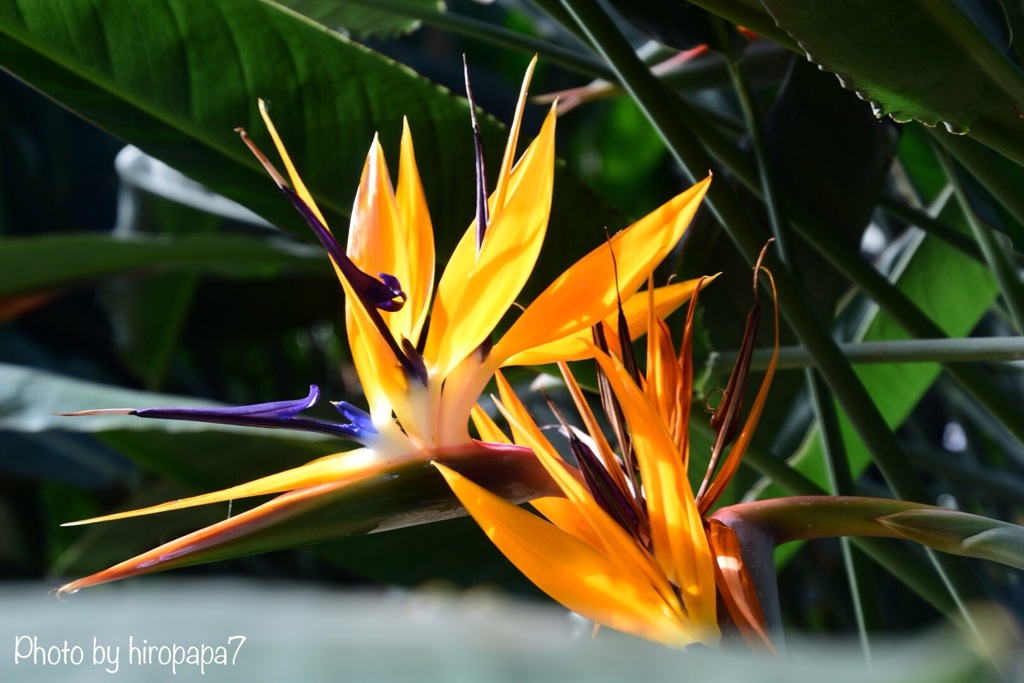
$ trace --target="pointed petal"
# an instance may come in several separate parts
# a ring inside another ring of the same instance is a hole
[[[677,455],[677,449],[656,411],[639,388],[634,383],[621,363],[595,348],[595,357],[607,376],[628,423],[648,505],[648,512],[655,555],[669,578],[681,591],[687,612],[695,623],[708,625],[717,624],[714,572],[710,550],[687,476]]]
[[[304,184],[295,167],[271,119],[266,102],[260,98],[258,103],[261,116],[271,136],[277,150],[284,164],[295,192],[309,207],[323,225],[327,228],[327,223],[310,193]]]
[[[391,421],[393,408],[402,404],[410,384],[406,373],[396,358],[392,348],[381,335],[367,311],[359,304],[351,287],[345,279],[340,278],[345,292],[346,333],[352,360],[360,380],[362,391],[367,400],[375,427],[382,432]],[[400,418],[403,413],[396,411]]]
[[[353,205],[346,254],[361,271],[374,275],[388,274],[396,278],[408,291],[407,304],[383,317],[393,336],[399,340],[404,338],[416,342],[426,315],[426,307],[432,288],[434,258],[432,228],[413,152],[411,135],[406,121],[403,130],[398,194],[394,190],[382,149],[376,135],[366,159]]]
[[[774,282],[770,272],[765,269],[773,293],[774,317],[774,346],[772,355],[750,412],[726,459],[707,492],[700,502],[700,511],[702,515],[707,513],[718,499],[737,470],[748,446],[767,400],[768,393],[777,364],[779,345],[778,307]]]
[[[363,272],[385,272],[396,275],[400,280],[409,275],[407,267],[397,206],[383,152],[375,135],[365,162],[353,206],[346,253]],[[353,361],[376,423],[390,421],[393,407],[408,388],[408,377],[396,359],[394,350],[382,336],[368,313],[361,307],[348,282],[341,278],[346,295],[346,329]],[[396,340],[409,333],[412,326],[411,312],[405,305],[402,310],[382,315],[392,336]]]
[[[582,360],[591,356],[591,332],[589,327],[583,327],[564,337],[517,353],[502,364],[506,366],[523,365],[540,365],[560,361]],[[654,314],[660,318],[666,317],[689,299],[699,280],[690,280],[656,288],[653,293],[655,304]],[[644,323],[648,315],[650,303],[647,292],[641,292],[623,300],[623,310],[632,336],[635,340],[645,333]],[[617,334],[618,322],[617,311],[613,310],[604,320],[613,329],[613,335]],[[504,342],[506,335],[498,343],[499,350],[494,353],[504,353],[512,344]]]
[[[554,163],[555,118],[553,110],[547,117],[537,138],[533,141],[512,173],[504,206],[491,208],[491,220],[480,253],[475,255],[475,245],[464,235],[443,274],[435,301],[424,356],[434,373],[445,376],[488,337],[518,295],[533,269],[545,234],[551,205]]]
[[[405,257],[404,236],[400,222],[397,204],[384,155],[377,136],[374,137],[365,162],[351,212],[346,253],[359,270],[371,275],[385,273],[396,277],[404,286],[408,285],[408,261]],[[400,338],[408,333],[410,317],[407,307],[403,306],[400,310],[391,313],[384,318],[394,337]]]
[[[658,592],[634,573],[592,547],[538,517],[503,500],[450,469],[436,464],[462,503],[499,549],[533,582],[547,594],[570,609],[601,624],[669,645],[683,646],[693,642],[687,630],[666,607]]]
[[[526,412],[525,408],[514,394],[509,394],[508,405],[498,402],[498,407],[512,427],[517,443],[531,448],[568,500],[573,503],[598,542],[597,549],[621,566],[637,572],[661,595],[666,605],[678,612],[680,605],[663,571],[629,533],[622,527],[600,506],[587,489],[578,470],[565,463]]]
[[[528,66],[522,82],[521,89],[506,145],[493,198],[493,207],[503,207],[506,202],[506,195],[513,166],[520,128],[527,98],[528,90],[537,61],[536,54],[531,60]]]
[[[683,331],[683,336],[678,357],[679,381],[675,393],[679,418],[673,426],[673,438],[677,445],[684,470],[688,470],[690,452],[689,443],[689,422],[690,410],[693,399],[693,356],[692,352],[695,315],[700,291],[709,278],[701,278],[699,283],[691,298]]]
[[[512,501],[521,502],[537,496],[552,496],[558,491],[531,451],[519,447],[474,443],[429,454],[416,453],[414,457],[386,465],[349,480],[289,491],[259,506],[177,539],[106,570],[63,586],[61,592],[66,593],[97,584],[190,565],[302,545],[345,536],[380,531],[448,519],[464,513],[448,487],[424,456],[431,455]]]
[[[482,441],[495,443],[511,443],[511,441],[500,429],[491,417],[478,405],[474,404],[471,410],[471,417],[476,427]]]
[[[619,297],[625,300],[636,291],[679,240],[697,210],[710,182],[709,176],[603,244],[575,264],[552,283],[525,311],[495,346],[493,353],[504,359],[531,348],[563,338],[590,327],[615,313]],[[609,247],[614,252],[615,269]]]
[[[61,526],[74,526],[122,519],[244,498],[345,481],[362,476],[368,476],[386,462],[367,447],[327,456],[301,466],[223,490],[182,499],[144,508],[67,523]]]
[[[564,497],[556,496],[551,496],[533,499],[530,504],[549,521],[562,530],[597,549],[601,549],[601,541],[587,521],[573,502]]]
[[[670,436],[677,434],[676,423],[681,417],[676,394],[680,379],[680,372],[668,327],[664,320],[650,315],[646,345],[647,349],[646,381],[645,392],[648,399],[657,409],[662,422],[668,427]]]
[[[412,137],[407,120],[403,119],[403,129],[396,198],[402,233],[397,243],[405,246],[397,251],[407,266],[407,273],[404,280],[409,296],[407,304],[410,321],[404,334],[414,345],[418,344],[420,335],[428,312],[434,285],[435,251],[432,225],[415,157]]]

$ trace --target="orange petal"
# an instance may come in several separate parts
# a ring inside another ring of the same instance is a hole
[[[553,109],[547,117],[537,138],[533,141],[512,173],[504,207],[494,207],[480,253],[476,255],[474,242],[464,235],[442,276],[432,313],[432,320],[423,356],[434,374],[444,377],[490,335],[522,289],[534,267],[546,230],[551,203],[554,165],[555,116]]]
[[[405,279],[399,278],[409,297],[403,310],[407,310],[411,321],[407,326],[393,329],[403,329],[406,337],[414,344],[418,344],[421,331],[428,312],[434,285],[435,251],[432,225],[414,153],[412,137],[407,120],[403,119],[403,129],[398,182],[396,197],[402,233],[397,244],[404,245],[398,252],[406,263]]]
[[[362,392],[366,396],[374,424],[379,431],[389,425],[393,410],[401,421],[408,413],[403,408],[409,393],[409,381],[399,362],[367,313],[358,302],[358,297],[347,281],[339,272],[339,278],[345,293],[346,331],[351,356],[361,383]]]
[[[498,407],[511,425],[518,443],[532,449],[537,457],[567,498],[577,509],[593,533],[598,549],[620,565],[639,571],[648,583],[662,595],[665,604],[678,611],[680,606],[664,572],[632,536],[615,521],[594,499],[586,487],[578,470],[564,462],[534,422],[527,416],[525,422],[518,417],[526,414],[525,409],[514,395],[510,395],[510,406],[499,402]]]
[[[380,273],[388,273],[398,278],[404,289],[408,286],[409,270],[405,244],[407,238],[399,216],[398,207],[383,151],[375,134],[363,168],[352,208],[346,250],[346,254],[359,269],[373,277]],[[411,326],[411,316],[405,305],[399,312],[381,314],[397,340],[407,335]]]
[[[476,428],[480,436],[481,440],[493,443],[511,443],[511,441],[500,429],[491,417],[478,405],[474,404],[471,410],[471,417]]]
[[[621,363],[595,348],[595,358],[605,372],[627,420],[646,495],[654,552],[665,572],[680,590],[689,615],[696,622],[717,630],[714,572],[710,550],[687,476],[678,457],[676,446],[656,410],[634,383]]]
[[[594,250],[563,273],[529,306],[497,344],[492,352],[502,359],[510,358],[528,349],[559,340],[586,329],[615,313],[619,298],[628,299],[677,243],[697,210],[710,182],[709,176]],[[615,268],[609,248],[615,254]]]
[[[258,99],[258,105],[261,116],[271,136],[277,150],[285,166],[294,190],[298,195],[312,210],[323,225],[329,229],[328,224],[317,206],[311,194],[305,186],[294,165],[270,117],[266,103],[263,99]]]
[[[506,195],[513,165],[523,113],[527,99],[528,89],[537,61],[536,54],[531,60],[524,75],[520,93],[505,149],[492,202],[492,210],[496,207],[503,207],[506,202]]]
[[[301,466],[223,490],[138,509],[63,524],[62,526],[74,526],[121,519],[181,509],[219,502],[287,491],[330,483],[343,482],[366,476],[383,465],[390,464],[367,447],[323,457]]]
[[[560,361],[580,360],[591,357],[591,334],[589,326],[580,329],[565,337],[517,353],[502,364],[506,366],[525,365],[540,365]],[[655,307],[654,314],[660,318],[666,317],[688,300],[699,280],[690,280],[656,288],[653,293]],[[650,302],[648,292],[640,292],[624,300],[623,309],[632,338],[637,339],[645,333],[644,323],[649,313]],[[618,327],[618,310],[613,310],[604,320],[615,333]],[[504,353],[508,347],[500,342],[499,353]]]
[[[599,552],[595,548],[536,516],[497,497],[451,469],[435,463],[459,499],[496,546],[539,588],[566,607],[601,624],[669,645],[684,646],[694,641],[688,630],[665,605],[660,594],[633,571]]]
[[[551,496],[533,499],[529,504],[556,526],[576,538],[587,543],[600,551],[601,542],[585,518],[580,512],[576,505],[564,497]]]

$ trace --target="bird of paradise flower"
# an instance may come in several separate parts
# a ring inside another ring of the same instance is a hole
[[[286,181],[243,130],[238,131],[281,190],[300,212],[327,251],[346,294],[345,317],[351,353],[370,411],[342,402],[334,403],[344,420],[338,423],[302,416],[320,397],[314,385],[306,398],[231,408],[155,408],[82,411],[74,414],[120,413],[149,418],[177,419],[320,432],[354,441],[362,446],[225,490],[71,524],[99,522],[266,494],[284,493],[266,503],[61,588],[62,592],[200,561],[324,539],[333,535],[331,524],[286,527],[283,523],[329,503],[347,488],[384,476],[408,463],[438,461],[456,468],[498,470],[510,497],[524,499],[555,489],[526,448],[471,439],[468,428],[470,411],[491,377],[502,366],[572,360],[590,356],[589,328],[606,319],[615,327],[620,296],[626,320],[638,325],[652,307],[662,317],[683,303],[697,287],[696,279],[634,294],[678,241],[699,207],[710,181],[709,176],[616,235],[565,271],[492,343],[491,336],[519,294],[533,268],[545,235],[551,202],[554,165],[555,112],[553,106],[536,138],[513,164],[533,61],[527,70],[493,194],[488,195],[478,146],[476,218],[456,247],[434,292],[434,255],[432,229],[407,121],[403,128],[397,188],[392,184],[380,145],[375,138],[367,156],[351,216],[347,248],[342,250],[293,164],[262,100],[259,109],[291,180]],[[250,539],[274,527],[285,528],[255,542]],[[608,249],[618,261],[613,274]],[[456,515],[454,502],[440,505]]]
[[[593,354],[598,364],[602,403],[622,454],[617,458],[567,364],[559,363],[564,380],[589,434],[579,435],[551,403],[577,463],[575,467],[563,460],[499,372],[496,405],[509,424],[515,443],[530,447],[562,491],[560,496],[535,499],[532,504],[547,521],[498,497],[442,463],[434,462],[457,496],[495,544],[532,582],[562,604],[599,624],[669,645],[716,644],[721,636],[715,607],[720,596],[741,633],[753,642],[771,646],[757,594],[727,527],[705,518],[736,471],[764,406],[776,363],[774,354],[746,422],[740,430],[740,405],[759,315],[755,278],[755,305],[750,314],[739,359],[711,422],[718,434],[705,480],[695,496],[687,475],[690,453],[688,422],[693,391],[693,366],[690,359],[698,288],[692,296],[679,353],[675,353],[666,323],[652,313],[647,320],[647,371],[640,373],[626,334],[609,335],[602,325],[595,327]],[[481,433],[496,441],[504,436],[483,410],[472,413]],[[723,459],[725,449],[734,436],[736,441]]]

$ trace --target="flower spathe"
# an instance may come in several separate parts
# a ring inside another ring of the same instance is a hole
[[[346,295],[345,313],[349,348],[368,403],[368,413],[344,402],[336,404],[343,420],[337,424],[303,417],[300,411],[316,402],[316,387],[306,399],[227,409],[160,408],[117,411],[141,416],[317,431],[356,441],[363,448],[322,458],[306,465],[221,491],[136,510],[84,521],[108,520],[269,493],[312,495],[307,489],[350,482],[414,461],[444,460],[446,454],[493,451],[500,458],[509,457],[509,446],[471,440],[468,425],[471,408],[496,370],[503,365],[547,362],[588,356],[589,327],[614,315],[620,292],[630,321],[643,321],[651,304],[661,316],[678,307],[694,291],[696,281],[678,283],[631,297],[678,241],[700,204],[711,178],[707,178],[615,236],[564,272],[491,344],[490,339],[521,291],[535,265],[547,227],[554,175],[555,112],[552,107],[537,136],[516,162],[514,158],[532,63],[524,83],[493,193],[489,197],[482,240],[477,239],[476,221],[468,228],[445,267],[436,288],[433,231],[407,122],[403,126],[397,184],[393,184],[377,138],[367,155],[351,215],[346,249],[342,249],[296,170],[262,102],[259,108],[290,179],[286,181],[242,130],[243,137],[328,251]],[[251,510],[249,522],[222,521],[224,535],[244,533],[243,523],[273,523],[260,515],[264,505]],[[103,581],[161,568],[139,557],[128,562],[122,572],[104,577]],[[150,560],[177,550],[163,546],[151,552]],[[65,587],[72,589],[99,582],[88,578]],[[217,543],[217,533],[207,535],[209,543]],[[270,502],[265,514],[277,514]]]

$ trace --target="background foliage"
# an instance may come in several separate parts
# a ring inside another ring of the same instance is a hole
[[[190,511],[87,529],[59,529],[60,522],[234,484],[339,450],[331,440],[139,420],[67,420],[51,413],[88,407],[181,403],[161,393],[240,404],[301,396],[315,382],[333,399],[359,400],[343,342],[340,288],[303,226],[232,131],[241,124],[266,146],[254,102],[271,99],[275,121],[307,182],[336,225],[344,225],[368,144],[376,131],[394,165],[403,115],[412,127],[441,255],[448,253],[473,215],[472,142],[462,84],[462,53],[470,65],[488,155],[496,159],[526,61],[540,53],[532,94],[563,92],[558,144],[561,157],[547,247],[524,296],[528,298],[575,257],[712,169],[716,176],[706,207],[661,277],[725,272],[702,299],[706,388],[723,385],[749,303],[749,265],[768,235],[778,238],[769,264],[778,279],[784,343],[795,346],[789,371],[781,373],[734,497],[826,490],[931,501],[1021,524],[1024,519],[1024,391],[1019,364],[1024,305],[1020,265],[1024,234],[1024,79],[1021,74],[1024,7],[1019,1],[911,0],[902,3],[748,0],[595,4],[581,0],[519,2],[283,0],[14,0],[0,8],[0,289],[0,578],[84,574],[224,515],[224,509]],[[836,632],[866,631],[901,631],[933,621],[952,601],[918,550],[888,542],[868,551],[879,563],[837,541],[781,550],[783,615],[795,630]],[[183,570],[414,585],[436,580],[532,592],[469,521],[458,520]],[[960,598],[987,596],[1024,615],[1024,584],[1009,570],[965,562],[953,566]],[[890,570],[922,567],[920,582],[909,592]],[[529,107],[525,131],[536,131],[545,107]],[[222,203],[175,172],[249,209]],[[947,339],[938,350],[918,340]],[[120,152],[126,142],[147,153]]]

